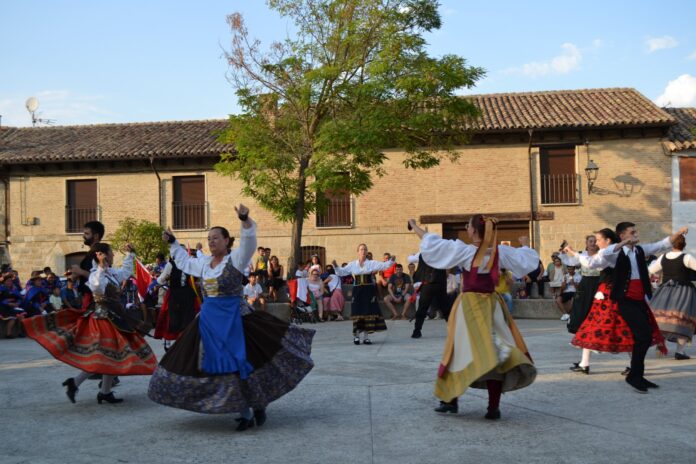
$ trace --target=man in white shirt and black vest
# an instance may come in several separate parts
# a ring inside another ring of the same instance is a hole
[[[625,246],[610,246],[600,252],[607,261],[613,265],[614,269],[611,299],[618,304],[619,312],[631,329],[634,339],[630,371],[626,377],[626,382],[637,391],[641,393],[647,393],[649,388],[659,388],[655,384],[644,378],[644,360],[652,341],[652,327],[650,323],[650,309],[645,299],[651,297],[652,291],[646,260],[646,256],[652,255],[671,248],[673,242],[677,236],[688,231],[685,227],[673,235],[658,242],[641,245],[637,245],[638,241],[638,232],[634,223],[628,222],[622,222],[616,225],[616,233]]]

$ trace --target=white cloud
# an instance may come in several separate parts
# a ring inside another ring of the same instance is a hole
[[[58,125],[83,124],[91,124],[109,122],[113,121],[115,114],[101,107],[97,103],[105,97],[97,95],[75,95],[67,90],[44,90],[33,94],[39,101],[40,105],[36,113],[36,118],[47,119]],[[26,100],[30,95],[25,97],[13,96],[9,98],[0,99],[0,111],[3,126],[14,126],[18,127],[31,126],[31,118],[25,107]]]
[[[696,50],[688,56],[688,59],[691,60],[696,60]]]
[[[599,48],[603,46],[604,45],[604,41],[602,39],[598,38],[593,40],[592,45],[595,48]]]
[[[668,35],[660,37],[648,37],[645,42],[647,53],[652,53],[659,50],[664,49],[673,48],[678,45],[678,41],[674,38]]]
[[[696,77],[687,74],[683,74],[676,79],[669,82],[664,91],[655,101],[658,106],[683,107],[696,106]]]
[[[554,74],[555,75],[562,74],[566,74],[576,69],[578,69],[582,60],[582,53],[578,47],[571,43],[565,43],[561,45],[562,53],[546,61],[537,61],[524,64],[522,66],[510,68],[505,71],[506,73],[521,74],[530,77],[537,77]]]

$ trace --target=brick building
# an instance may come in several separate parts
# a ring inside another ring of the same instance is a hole
[[[580,248],[587,233],[625,219],[638,223],[644,240],[658,239],[672,230],[672,154],[663,147],[677,119],[631,88],[578,90],[470,96],[482,111],[471,144],[461,148],[461,159],[424,171],[409,170],[403,167],[404,152],[386,149],[385,177],[375,179],[374,188],[358,197],[335,197],[328,212],[305,222],[303,245],[339,262],[354,259],[357,244],[365,241],[376,255],[388,250],[400,260],[417,249],[417,238],[406,230],[407,218],[416,217],[432,231],[451,237],[463,236],[463,225],[473,213],[493,214],[501,220],[500,240],[515,242],[518,235],[531,235],[545,263],[564,238]],[[30,128],[0,128],[0,155],[5,201],[0,203],[6,217],[0,235],[15,268],[24,275],[47,264],[58,270],[82,256],[81,224],[94,217],[105,223],[108,237],[125,215],[172,226],[184,242],[204,241],[208,228],[214,225],[230,226],[232,234],[237,233],[233,205],[241,201],[248,205],[259,225],[259,243],[269,247],[285,262],[290,250],[290,226],[279,222],[249,199],[241,198],[241,182],[217,175],[212,166],[229,147],[217,142],[215,133],[225,126],[225,120]],[[591,159],[599,168],[590,193],[585,169]]]

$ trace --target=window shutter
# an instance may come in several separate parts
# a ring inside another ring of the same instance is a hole
[[[696,201],[696,157],[679,157],[680,181],[680,201]]]

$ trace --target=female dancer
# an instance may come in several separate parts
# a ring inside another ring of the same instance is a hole
[[[335,271],[332,265],[330,264],[326,266],[327,277],[323,280],[327,291],[324,295],[324,311],[328,313],[335,313],[335,320],[340,321],[344,320],[342,313],[344,309],[345,299],[342,290],[342,285],[340,277],[336,275]]]
[[[501,417],[499,407],[502,392],[523,388],[531,384],[536,376],[536,370],[529,356],[524,342],[501,297],[493,291],[499,276],[499,268],[503,267],[518,275],[524,275],[536,268],[539,260],[538,253],[526,246],[528,239],[520,236],[521,249],[496,244],[496,220],[477,214],[472,216],[466,230],[473,244],[469,245],[457,240],[445,240],[418,227],[413,219],[409,220],[409,225],[421,239],[421,256],[428,265],[438,269],[447,269],[458,265],[463,269],[462,292],[455,302],[448,320],[448,334],[435,388],[435,393],[441,400],[436,412],[458,413],[458,398],[470,386],[476,388],[487,388],[489,397],[487,419],[495,420]]]
[[[155,402],[172,407],[204,413],[241,413],[237,430],[242,431],[255,425],[262,426],[266,419],[265,407],[272,401],[292,390],[314,366],[310,354],[314,331],[291,326],[266,312],[252,312],[242,297],[242,271],[248,266],[256,247],[256,224],[248,216],[248,209],[241,204],[236,210],[242,225],[240,247],[230,251],[230,234],[224,227],[213,227],[208,233],[208,243],[211,255],[197,258],[189,257],[169,230],[163,233],[163,239],[170,243],[170,252],[177,265],[184,272],[202,279],[205,297],[200,313],[162,359],[150,381],[148,396]]]
[[[393,265],[393,261],[378,262],[368,259],[368,249],[366,244],[360,244],[357,249],[358,259],[349,263],[343,267],[338,265],[334,259],[333,264],[337,276],[353,275],[354,280],[353,297],[351,308],[351,318],[353,322],[353,341],[355,345],[359,345],[361,340],[361,333],[363,338],[363,344],[368,345],[373,344],[367,334],[388,330],[377,301],[377,295],[373,273],[387,269]]]
[[[685,345],[691,342],[696,328],[696,289],[692,283],[696,269],[696,258],[690,254],[683,252],[686,242],[684,235],[679,235],[673,243],[672,251],[661,256],[649,266],[649,272],[653,274],[662,271],[662,283],[653,295],[650,304],[661,331],[666,339],[677,344],[675,359],[680,360],[686,360],[691,358],[685,353]]]
[[[560,258],[566,266],[574,266],[581,265],[581,271],[582,278],[576,292],[570,314],[570,319],[567,325],[568,332],[575,334],[582,323],[585,319],[591,307],[599,285],[600,275],[600,271],[581,264],[577,256],[572,257],[567,254],[562,252]],[[579,254],[590,256],[595,256],[599,249],[595,235],[588,235],[585,239],[585,250]]]
[[[585,319],[578,329],[570,344],[582,348],[582,357],[580,363],[573,363],[569,370],[586,374],[590,373],[590,350],[613,353],[625,352],[629,353],[633,351],[634,339],[630,328],[620,313],[616,302],[610,299],[613,277],[613,268],[601,258],[601,252],[593,255],[584,255],[576,252],[568,245],[563,251],[568,255],[578,258],[582,266],[595,269],[601,269],[600,280],[597,291],[593,297],[593,302]],[[609,247],[623,247],[627,242],[618,243],[618,238],[613,230],[606,228],[595,232],[596,243],[601,251]],[[656,324],[654,324],[652,344],[659,344],[663,341]]]
[[[82,370],[77,376],[66,379],[62,384],[67,387],[66,394],[71,402],[75,404],[75,397],[80,385],[92,374],[102,374],[101,390],[97,396],[97,402],[120,403],[123,399],[115,398],[111,391],[114,375],[150,375],[156,367],[156,358],[150,347],[136,329],[145,331],[144,327],[129,319],[121,305],[119,291],[121,282],[129,278],[133,271],[134,249],[130,244],[126,245],[127,253],[120,269],[112,268],[113,252],[108,244],[100,242],[92,246],[97,260],[90,273],[87,283],[93,296],[95,305],[85,311],[68,309],[23,320],[27,335],[37,341],[57,359]]]

